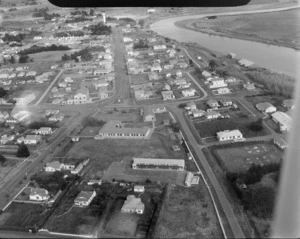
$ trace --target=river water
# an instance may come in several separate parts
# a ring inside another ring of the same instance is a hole
[[[262,43],[218,36],[211,35],[177,27],[174,23],[178,21],[203,17],[206,15],[200,14],[202,15],[184,16],[162,20],[154,23],[150,27],[150,29],[156,32],[160,35],[182,42],[190,42],[197,43],[207,48],[226,54],[230,52],[237,54],[237,58],[244,58],[254,62],[256,64],[271,70],[289,75],[295,78],[297,77],[297,66],[299,69],[300,57],[300,52],[290,48],[264,44]]]

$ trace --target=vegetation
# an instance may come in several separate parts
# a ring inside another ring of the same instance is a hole
[[[21,55],[19,59],[19,63],[27,63],[31,60],[29,56],[27,55]]]
[[[280,94],[290,98],[294,97],[293,96],[295,85],[295,80],[291,77],[283,74],[275,73],[270,72],[266,70],[260,70],[254,69],[256,70],[248,71],[246,74],[252,81],[265,85],[266,88],[272,92]]]
[[[92,21],[92,19],[87,17],[83,15],[82,15],[78,17],[74,17],[73,19],[69,19],[64,22],[66,23],[75,23],[79,22]]]
[[[20,42],[27,36],[24,34],[20,34],[22,33],[15,35],[11,35],[6,33],[2,39],[3,41],[8,42],[14,41],[19,42]]]
[[[30,156],[30,152],[27,146],[23,143],[24,144],[20,144],[16,155],[18,157],[28,157]]]
[[[7,92],[8,91],[4,90],[4,88],[0,87],[0,98],[5,98],[3,97],[7,96]]]
[[[67,46],[59,45],[52,44],[51,46],[40,46],[34,45],[29,48],[23,50],[18,53],[20,55],[24,55],[37,53],[41,52],[50,51],[61,51],[68,50],[72,49]]]
[[[82,10],[83,11],[77,10],[76,10],[69,13],[73,16],[77,15],[88,16],[89,15],[86,11]]]
[[[64,54],[62,57],[62,61],[73,60],[76,62],[78,62],[79,61],[79,57],[82,61],[88,61],[92,60],[92,55],[88,49],[89,48],[84,48],[86,49],[83,49],[70,55]]]
[[[139,42],[138,42],[133,45],[133,49],[138,49],[149,48],[148,44],[144,40],[140,39]]]
[[[58,32],[54,34],[54,37],[64,37],[75,36],[75,37],[79,36],[83,36],[86,34],[82,31],[78,31],[80,30],[76,31],[72,31],[62,32]]]
[[[93,118],[95,117],[90,116],[86,116],[84,119],[83,117],[82,124],[84,127],[95,127],[102,126],[107,122],[100,120]]]
[[[0,164],[3,165],[6,161],[7,160],[1,153],[0,155]]]
[[[261,119],[256,120],[258,121],[252,122],[247,126],[251,131],[258,132],[263,130],[263,123],[262,119]]]
[[[144,27],[145,23],[145,19],[140,19],[138,22],[138,24],[142,27]]]
[[[91,35],[110,35],[111,33],[111,27],[109,26],[104,25],[101,23],[99,23],[95,25],[91,25],[89,28],[91,31]]]
[[[33,122],[27,125],[29,126],[26,126],[30,129],[40,129],[42,127],[46,127],[57,128],[57,126],[54,122],[42,121],[36,121],[34,122]]]

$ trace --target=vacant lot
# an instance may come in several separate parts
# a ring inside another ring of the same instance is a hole
[[[254,143],[256,144],[250,143],[246,143],[242,146],[226,146],[226,148],[220,147],[215,147],[211,148],[212,151],[217,158],[224,167],[225,170],[231,172],[239,172],[246,171],[253,164],[258,164],[262,165],[270,163],[276,163],[280,162],[283,154],[274,144],[265,142],[267,143]]]
[[[154,235],[155,238],[219,238],[223,237],[222,234],[217,217],[214,210],[213,205],[206,188],[202,180],[200,180],[199,186],[188,188],[180,187],[178,186],[173,189],[169,186],[166,198],[164,201],[156,226],[157,225]]]
[[[231,16],[226,16],[218,17],[215,19],[200,19],[192,26],[197,29],[204,32],[227,36],[237,38],[245,39],[286,46],[298,49],[300,49],[299,34],[299,21],[297,21],[299,11],[297,9],[272,13],[250,14]]]
[[[0,219],[0,228],[4,229],[8,229],[15,230],[15,229],[22,230],[28,230],[28,229],[40,226],[40,224],[47,216],[47,208],[46,208],[39,204],[23,203],[12,202],[8,208],[1,214]]]
[[[257,131],[252,129],[250,126],[254,123],[256,122],[256,120],[250,117],[240,117],[236,116],[234,117],[230,116],[232,117],[228,119],[218,119],[210,121],[208,121],[200,123],[194,123],[195,126],[199,133],[202,138],[206,138],[215,137],[217,132],[226,130],[230,130],[239,129],[245,138],[261,136],[268,135],[268,133],[267,129],[263,128],[262,129]]]
[[[37,53],[31,54],[29,56],[34,59],[34,62],[54,62],[61,62],[62,57],[64,54],[68,54],[69,55],[73,53],[75,51],[71,50],[68,50],[64,51],[49,51]]]
[[[105,121],[114,120],[118,120],[130,122],[140,122],[142,121],[142,117],[140,113],[140,109],[120,109],[117,108],[113,109],[107,109],[103,112],[96,114],[94,117],[97,119]]]
[[[23,160],[6,159],[7,160],[3,163],[0,163],[0,179],[1,179],[5,178],[8,173],[15,167],[17,166],[17,164],[22,162]]]

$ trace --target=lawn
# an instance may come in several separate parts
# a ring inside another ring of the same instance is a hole
[[[0,163],[0,179],[1,179],[5,178],[8,173],[15,167],[18,166],[16,165],[20,163],[24,160],[7,159],[6,160],[4,163]]]
[[[228,119],[218,119],[210,121],[207,121],[199,123],[194,123],[195,126],[199,133],[202,138],[205,138],[216,137],[216,133],[220,131],[237,129],[241,131],[241,132],[245,138],[262,136],[270,134],[269,133],[267,129],[265,129],[262,125],[262,129],[257,131],[254,129],[248,127],[252,124],[256,122],[256,120],[252,118],[235,115]]]
[[[157,222],[154,234],[154,238],[223,238],[221,229],[216,215],[214,209],[213,204],[204,183],[200,179],[199,186],[188,188],[177,186],[174,188],[169,187]]]
[[[107,121],[112,120],[117,120],[131,122],[140,122],[142,121],[142,117],[140,113],[140,109],[120,109],[116,108],[114,109],[108,109],[103,112],[99,113],[94,116],[93,117],[99,120]]]
[[[281,151],[272,143],[264,142],[266,143],[244,143],[240,146],[232,146],[220,147],[216,146],[211,148],[212,153],[214,154],[226,171],[233,172],[242,172],[247,170],[253,164],[258,164],[262,165],[270,163],[279,163],[284,153]]]
[[[97,126],[99,127],[86,127],[80,132],[79,136],[92,137],[98,134],[100,129],[103,127],[101,126]]]
[[[36,226],[40,226],[42,221],[47,217],[47,212],[48,212],[47,208],[39,204],[24,203],[12,202],[8,208],[1,214],[0,219],[0,229],[9,229],[14,230],[16,229],[27,230]]]
[[[71,54],[75,51],[71,50],[66,50],[64,51],[49,51],[37,53],[31,54],[28,55],[35,60],[33,61],[35,62],[60,62],[63,55],[66,54],[70,55]]]

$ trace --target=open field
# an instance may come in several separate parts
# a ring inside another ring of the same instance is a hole
[[[154,235],[155,238],[219,238],[223,237],[212,203],[205,185],[201,179],[198,186],[187,188],[176,186],[175,188],[169,187],[169,188],[160,213]]]
[[[239,129],[245,138],[261,136],[268,135],[269,133],[267,129],[263,128],[262,130],[256,131],[248,127],[252,124],[256,122],[256,120],[249,117],[234,117],[230,116],[232,117],[228,119],[218,119],[210,121],[206,121],[201,123],[194,123],[195,126],[199,133],[202,138],[207,138],[216,137],[216,133],[220,131],[229,130]]]
[[[189,25],[191,27],[202,32],[230,37],[262,42],[276,45],[280,45],[298,49],[300,49],[300,34],[298,30],[300,26],[297,20],[299,13],[299,9],[295,9],[279,12],[255,14],[248,14],[236,16],[222,16],[215,19],[200,19]]]
[[[22,203],[12,202],[8,208],[1,214],[0,219],[0,229],[23,230],[28,230],[40,225],[40,224],[47,216],[47,212],[48,212],[47,208],[46,208],[39,204],[26,203]]]
[[[217,158],[226,171],[233,172],[241,172],[245,171],[250,168],[251,164],[257,164],[262,165],[272,163],[279,163],[283,155],[282,151],[279,150],[274,144],[266,142],[267,143],[255,143],[245,144],[241,146],[237,146],[233,145],[233,146],[220,147],[216,146],[211,148],[211,150]]]
[[[120,109],[116,108],[114,109],[106,109],[102,112],[98,113],[94,116],[93,117],[99,120],[107,121],[112,120],[117,120],[131,122],[140,122],[142,121],[142,117],[140,113],[140,109]]]
[[[31,54],[28,55],[35,60],[33,61],[36,62],[59,62],[61,61],[61,57],[65,54],[71,55],[74,51],[75,50],[68,50],[66,51],[49,51],[37,53]]]
[[[22,160],[8,159],[6,159],[6,162],[4,163],[0,163],[0,180],[6,177],[7,173],[8,175],[10,171],[15,167],[18,167],[16,166],[24,160],[20,159]]]

